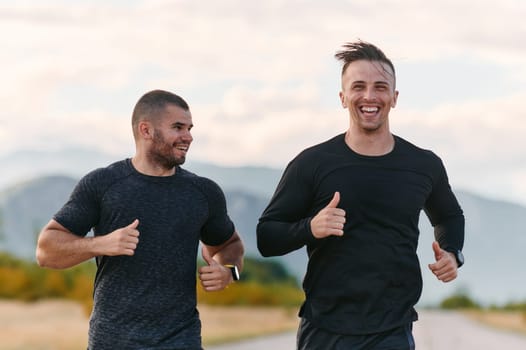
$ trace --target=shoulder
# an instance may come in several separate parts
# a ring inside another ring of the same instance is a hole
[[[340,134],[330,139],[325,141],[309,147],[300,152],[289,164],[300,163],[298,164],[305,163],[312,164],[323,159],[327,159],[327,156],[334,155],[339,155],[345,149],[344,144],[345,146],[344,134]]]
[[[125,159],[113,163],[105,167],[98,168],[90,172],[83,177],[87,179],[110,181],[131,175],[133,170],[129,163],[129,159]]]
[[[125,160],[117,161],[105,167],[98,168],[92,171],[87,174],[80,180],[79,185],[89,186],[91,188],[97,188],[103,191],[109,187],[113,184],[133,174],[133,169],[128,159]]]
[[[192,172],[185,169],[179,167],[177,170],[179,172],[179,176],[183,179],[188,182],[201,192],[207,197],[209,197],[212,195],[223,195],[223,191],[217,183],[210,179],[206,177],[200,176]]]
[[[334,163],[338,163],[341,158],[345,153],[345,145],[344,134],[340,134],[330,139],[307,148],[302,151],[291,160],[287,165],[284,171],[282,178],[291,179],[295,181],[302,179],[308,183],[319,171]]]
[[[401,137],[395,135],[396,144],[400,151],[407,153],[411,153],[414,155],[431,159],[435,159],[436,160],[440,158],[432,151],[428,149],[422,148]]]
[[[411,162],[425,166],[434,168],[437,167],[442,167],[442,161],[440,157],[435,153],[431,150],[422,148],[408,141],[401,137],[394,135],[397,149],[397,153],[402,157],[406,159],[411,159]]]
[[[322,142],[309,147],[302,151],[297,157],[304,156],[310,156],[317,155],[320,153],[329,152],[333,152],[338,151],[345,142],[344,137],[345,134],[340,134],[331,138]]]

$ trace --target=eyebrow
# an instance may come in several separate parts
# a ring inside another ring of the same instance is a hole
[[[373,82],[374,85],[385,85],[389,86],[391,84],[388,81],[380,80],[378,81]],[[367,84],[367,82],[363,80],[356,80],[351,82],[351,85],[358,84]]]
[[[190,123],[190,124],[182,122],[174,122],[176,123],[172,123],[171,126],[180,127],[185,126],[189,126],[187,127],[192,128],[194,125]]]

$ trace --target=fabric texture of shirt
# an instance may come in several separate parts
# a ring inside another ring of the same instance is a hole
[[[136,171],[128,158],[90,173],[79,181],[69,200],[53,218],[76,235],[84,236],[92,229],[95,236],[103,235],[131,224],[134,220],[138,219],[139,242],[133,256],[102,256],[96,258],[97,266],[94,288],[94,308],[90,319],[89,340],[89,349],[201,349],[201,326],[196,305],[196,269],[197,249],[200,240],[207,245],[218,245],[228,240],[234,232],[234,226],[227,214],[225,198],[220,188],[211,180],[198,176],[179,167],[173,176],[163,177],[147,176]]]
[[[418,224],[421,210],[425,211],[435,230],[435,236],[442,249],[453,251],[463,248],[464,236],[464,215],[449,185],[445,169],[440,158],[430,151],[420,149],[396,135],[394,149],[384,156],[366,156],[355,153],[345,144],[344,133],[325,142],[305,150],[289,163],[268,206],[261,216],[257,230],[258,247],[263,256],[282,255],[306,246],[309,260],[303,284],[306,298],[299,315],[306,318],[315,326],[336,333],[353,335],[377,333],[404,325],[417,319],[417,314],[414,308],[422,292],[422,280],[419,261],[416,253],[419,234]],[[327,206],[336,191],[341,192],[338,207],[347,211],[343,237],[333,236],[317,240],[310,230],[310,221],[319,211]]]

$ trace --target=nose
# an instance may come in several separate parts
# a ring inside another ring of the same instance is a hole
[[[366,100],[370,101],[374,101],[376,98],[376,92],[374,88],[368,88],[364,90],[363,98]]]
[[[192,138],[191,132],[190,130],[186,130],[182,136],[183,140],[186,142],[192,142],[193,140],[193,136]]]

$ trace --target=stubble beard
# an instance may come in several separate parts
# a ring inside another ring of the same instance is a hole
[[[179,165],[185,164],[186,156],[178,157],[174,156],[173,152],[174,146],[166,142],[161,132],[155,131],[153,139],[153,144],[152,148],[148,152],[148,157],[152,163],[157,165],[161,167],[166,170],[170,170]]]

